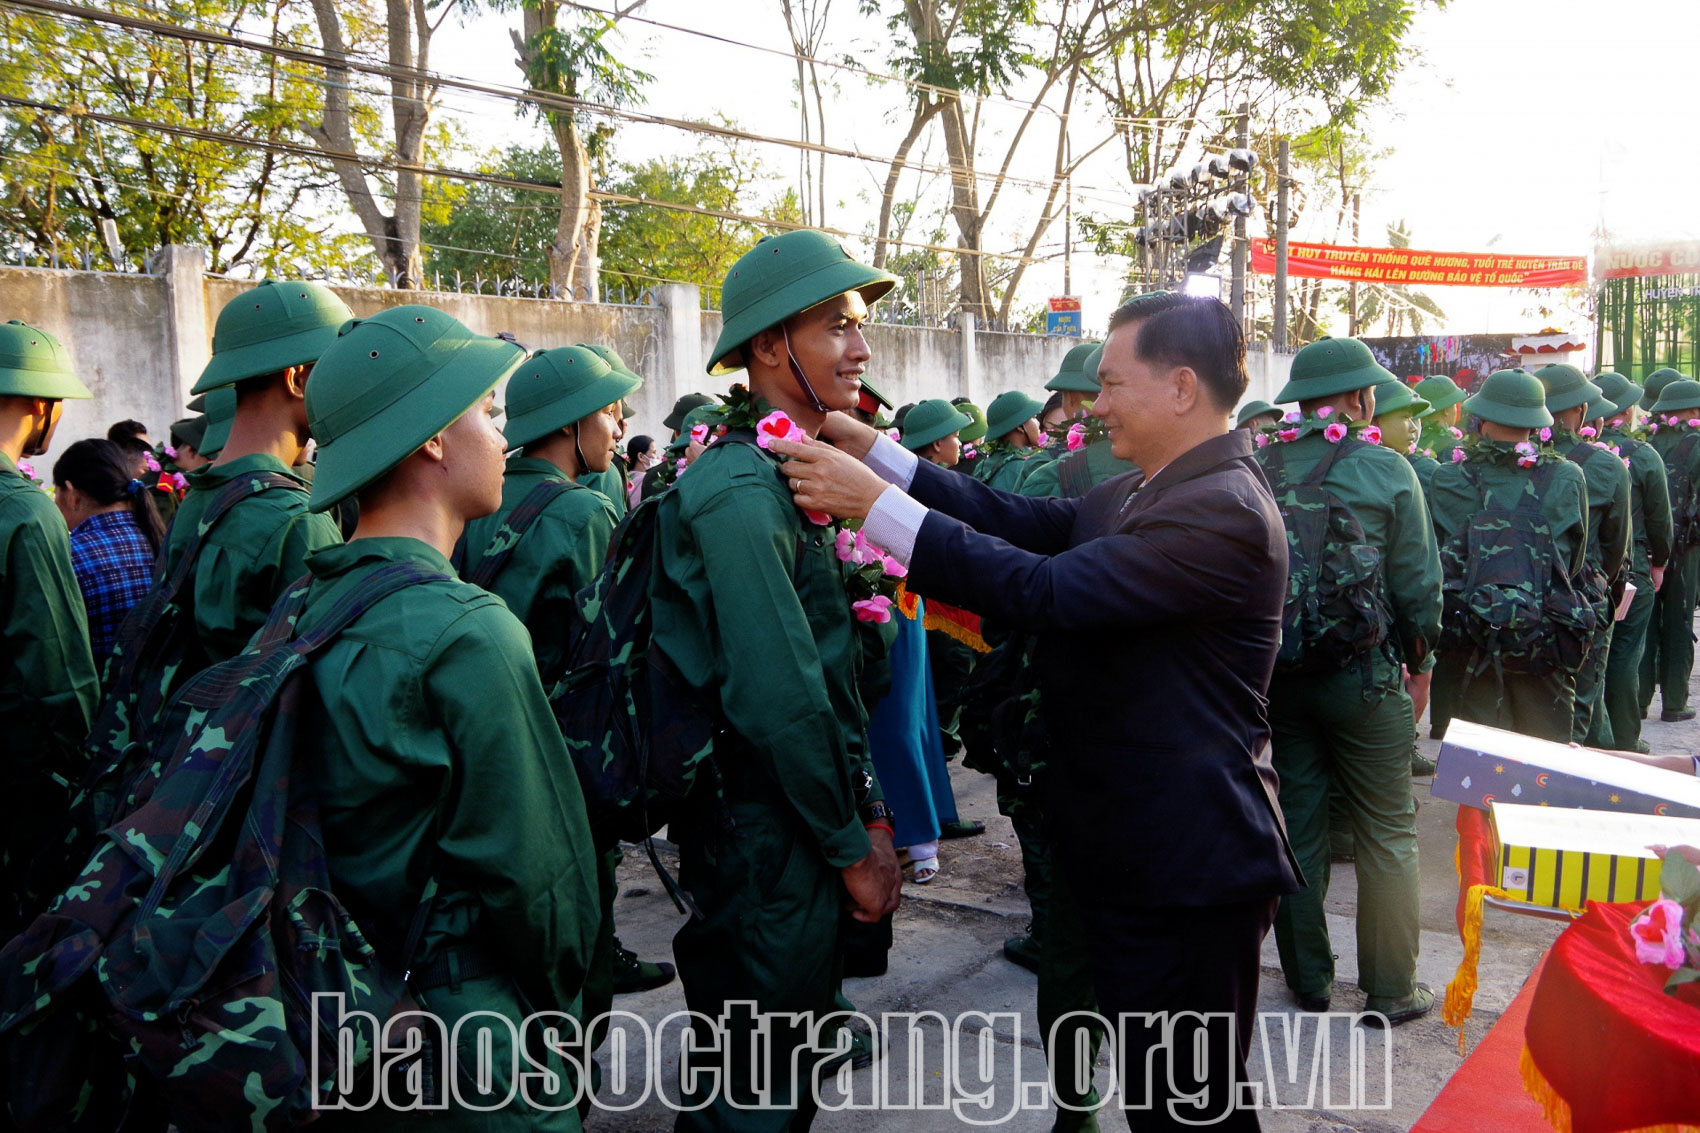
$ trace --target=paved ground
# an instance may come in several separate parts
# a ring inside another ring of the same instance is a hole
[[[965,1012],[1015,1013],[994,1023],[990,1048],[996,1101],[981,1121],[1004,1116],[1015,1106],[1015,1083],[1045,1080],[1034,1009],[1035,978],[1001,958],[1000,942],[1024,927],[1028,910],[1020,886],[1020,856],[1008,823],[996,813],[990,779],[951,765],[961,815],[987,823],[985,836],[945,844],[943,874],[929,886],[906,885],[887,976],[847,982],[846,993],[864,1013],[938,1011],[951,1020]],[[1313,1075],[1319,1086],[1310,1107],[1263,1115],[1268,1130],[1404,1130],[1424,1111],[1459,1064],[1456,1031],[1441,1022],[1439,1008],[1428,1018],[1393,1030],[1389,1053],[1382,1031],[1337,1024],[1319,1062],[1312,1029],[1288,1051],[1281,1028],[1315,1020],[1292,1011],[1271,938],[1265,947],[1261,1007],[1278,1097],[1303,1106]],[[1415,780],[1423,886],[1420,978],[1441,993],[1462,955],[1452,916],[1456,897],[1454,803],[1428,797],[1428,779]],[[1563,925],[1489,910],[1486,918],[1479,987],[1468,1032],[1472,1042],[1496,1021]],[[640,852],[626,858],[617,913],[620,935],[644,957],[667,958],[679,918]],[[893,1042],[885,1059],[851,1077],[851,1089],[864,1100],[881,1074],[888,1098],[907,1098],[914,1086],[923,1100],[940,1101],[945,1080],[938,1065],[945,1042],[933,1032],[920,1066]],[[1356,891],[1352,865],[1335,865],[1328,904],[1332,934],[1339,957],[1336,1011],[1360,1009],[1353,931]],[[825,1113],[815,1124],[819,1130],[957,1130],[972,1113],[888,1108],[876,1111]],[[672,1119],[653,1094],[627,1113],[594,1112],[587,1125],[601,1132],[669,1129]],[[1700,746],[1700,723],[1661,724],[1656,703],[1645,736],[1657,751],[1693,751]],[[655,1022],[684,1005],[677,985],[618,1000],[616,1006]],[[1015,1112],[997,1127],[1023,1133],[1050,1128],[1049,1111]],[[1325,1097],[1348,1102],[1353,1060],[1366,1074],[1361,1100],[1377,1108],[1325,1107]],[[647,1078],[635,1043],[624,1061],[635,1083]],[[971,1034],[954,1047],[968,1060],[980,1053]],[[1254,1043],[1254,1073],[1268,1080],[1260,1041]],[[669,1046],[659,1074],[670,1082],[676,1070]],[[1439,746],[1425,738],[1419,746],[1431,759]],[[1352,1034],[1362,1036],[1363,1046],[1354,1056]],[[1124,1127],[1111,1116],[1104,1128]]]

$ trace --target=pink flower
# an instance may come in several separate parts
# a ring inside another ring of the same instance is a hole
[[[676,459],[675,466],[675,472],[676,476],[683,473],[688,466],[688,460],[683,457]]]
[[[19,459],[16,463],[17,469],[24,478],[32,481],[36,479],[36,472],[31,463],[25,459]]]
[[[1647,431],[1651,434],[1656,434],[1659,430],[1660,427],[1656,421],[1649,421],[1647,425]]]
[[[175,460],[178,454],[176,448],[169,444],[165,444],[162,450],[168,458]]]
[[[901,432],[895,428],[887,430],[887,436],[895,442],[901,442]]]
[[[1660,964],[1671,969],[1681,967],[1685,961],[1685,952],[1682,940],[1682,922],[1684,911],[1680,904],[1667,898],[1661,898],[1644,910],[1631,924],[1630,930],[1635,946],[1637,959],[1644,964]]]
[[[1284,423],[1291,424],[1297,424],[1301,419],[1301,415],[1297,410],[1286,413],[1282,419]]]
[[[971,459],[977,458],[978,454],[976,447],[971,443],[964,443],[961,449],[961,457]]]
[[[1291,442],[1297,439],[1299,431],[1295,429],[1280,430],[1276,435],[1278,439],[1284,442]]]
[[[1330,406],[1325,406],[1317,410],[1316,416],[1320,419],[1325,419],[1332,415],[1334,411],[1334,407]]]
[[[1067,451],[1073,452],[1083,447],[1085,428],[1083,424],[1077,422],[1069,427],[1066,438]]]
[[[1366,427],[1363,431],[1362,436],[1364,440],[1372,444],[1379,444],[1382,439],[1382,433],[1378,426],[1372,424]]]
[[[1551,442],[1553,434],[1550,427],[1542,427],[1539,431],[1540,440],[1544,443]]]
[[[1257,448],[1265,448],[1270,442],[1269,436],[1265,433],[1257,433],[1254,438],[1254,443]]]
[[[758,446],[765,450],[769,448],[772,441],[776,440],[800,442],[806,438],[806,432],[782,411],[776,410],[759,421],[756,429]]]
[[[1454,439],[1462,440],[1463,436],[1462,430],[1454,426],[1448,428]]]
[[[1665,417],[1665,423],[1673,427],[1680,424],[1680,420],[1676,415],[1672,414]]]
[[[809,519],[811,523],[821,526],[827,526],[833,523],[833,517],[827,513],[806,509],[802,509],[805,517]]]
[[[1597,436],[1597,430],[1592,426],[1585,425],[1579,430],[1579,434],[1584,437],[1591,438]]]
[[[1466,458],[1466,451],[1461,447],[1455,447],[1452,453],[1451,458],[1452,462],[1456,463],[1463,462]]]
[[[870,598],[857,601],[851,604],[858,621],[882,624],[891,621],[892,599],[882,594]]]
[[[1046,448],[1051,442],[1051,436],[1047,433],[1041,432],[1037,444],[1037,448]]]
[[[838,559],[844,562],[855,562],[858,549],[856,545],[859,533],[848,529],[841,529],[835,538],[835,552]]]
[[[1686,423],[1690,428],[1700,428],[1700,418],[1689,418]]]
[[[1338,443],[1348,435],[1348,429],[1344,424],[1334,423],[1325,427],[1324,434],[1327,440],[1332,443]]]
[[[703,423],[699,423],[692,426],[690,430],[690,437],[692,442],[697,444],[706,446],[709,441],[709,431],[707,425]]]
[[[186,491],[189,485],[185,476],[181,473],[171,473],[171,480],[175,488],[179,491]]]
[[[145,455],[145,466],[148,471],[153,472],[157,472],[161,470],[160,465],[151,452]]]
[[[890,556],[882,556],[881,564],[883,572],[886,576],[899,579],[906,578],[908,572],[906,566]]]
[[[722,438],[728,433],[729,429],[727,425],[721,424],[716,427],[714,435],[716,439]]]

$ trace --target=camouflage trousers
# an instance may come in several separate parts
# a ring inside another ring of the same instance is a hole
[[[1655,685],[1660,689],[1662,709],[1669,713],[1687,708],[1694,655],[1693,616],[1700,579],[1700,546],[1675,551],[1665,574],[1664,583],[1656,595],[1652,623],[1642,661],[1640,694],[1643,713],[1650,709]]]
[[[1412,993],[1418,949],[1420,884],[1411,775],[1411,741],[1415,725],[1412,703],[1394,675],[1367,684],[1357,668],[1319,675],[1276,675],[1269,694],[1274,766],[1280,778],[1280,803],[1293,849],[1307,887],[1281,900],[1273,925],[1286,984],[1304,998],[1331,995],[1336,971],[1324,911],[1330,875],[1328,810],[1331,787],[1339,790],[1352,831],[1358,887],[1357,931],[1360,987],[1370,996],[1397,998]]]
[[[1472,677],[1467,674],[1468,655],[1442,653],[1438,661],[1434,683],[1438,687],[1444,680],[1456,691],[1454,717],[1559,743],[1569,743],[1574,719],[1575,678],[1573,673],[1556,670],[1543,674],[1495,674],[1492,668]]]
[[[1642,660],[1655,606],[1655,594],[1651,577],[1638,572],[1632,574],[1631,579],[1637,589],[1624,619],[1613,624],[1610,649],[1605,674],[1605,690],[1601,708],[1609,724],[1611,746],[1621,750],[1636,750],[1640,739],[1642,706],[1640,685]],[[1597,747],[1591,736],[1589,743]]]
[[[1571,741],[1606,748],[1613,747],[1610,724],[1602,705],[1613,625],[1610,602],[1597,609],[1598,626],[1590,641],[1588,654],[1576,674]]]

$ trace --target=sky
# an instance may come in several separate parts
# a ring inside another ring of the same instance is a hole
[[[1585,256],[1602,230],[1619,239],[1700,238],[1700,222],[1676,204],[1700,175],[1700,152],[1685,142],[1692,116],[1692,44],[1700,39],[1700,6],[1683,0],[1615,0],[1609,7],[1577,0],[1452,0],[1445,8],[1419,11],[1407,42],[1413,52],[1390,97],[1366,120],[1371,143],[1384,152],[1362,194],[1361,243],[1381,244],[1388,222],[1404,221],[1417,247],[1445,251]],[[627,42],[654,80],[644,91],[644,110],[675,117],[727,116],[752,133],[795,139],[798,129],[792,60],[682,32],[628,24]],[[901,138],[906,117],[896,88],[871,89],[859,75],[828,72],[838,85],[827,102],[827,142],[834,146],[888,156]],[[640,16],[784,52],[790,48],[776,0],[649,0]],[[502,84],[517,82],[506,16],[487,13],[437,39],[433,69]],[[1529,333],[1541,326],[1528,292],[1483,288],[1429,288],[1449,317],[1436,333]],[[877,163],[835,158],[828,160],[828,223],[855,232],[872,230],[884,167]],[[482,146],[536,141],[543,135],[501,103],[450,93],[443,110]],[[828,23],[826,56],[854,56],[871,70],[883,70],[886,32],[848,0],[835,0]],[[1076,178],[1076,209],[1131,218],[1134,192],[1111,145]],[[1102,325],[1120,292],[1125,264],[1076,250],[1072,280],[1089,328]],[[1040,190],[1011,187],[997,209],[986,246],[1002,252],[1020,245],[1043,200]],[[621,125],[616,156],[631,161],[688,149],[695,140],[669,127]],[[1038,119],[1014,166],[1037,178],[1048,175],[1058,122]],[[1063,290],[1061,260],[1031,267],[1019,303],[1027,307]],[[987,102],[980,111],[986,138],[1007,137],[1021,116],[1011,104]],[[1333,219],[1319,208],[1300,218],[1294,240],[1328,240]],[[774,173],[796,179],[797,150],[772,145],[759,148]],[[1072,142],[1109,127],[1078,115]],[[1047,237],[1046,253],[1060,249],[1060,224]],[[942,200],[943,180],[930,178],[931,200]],[[1574,313],[1559,324],[1582,330]],[[923,160],[944,161],[937,145]]]

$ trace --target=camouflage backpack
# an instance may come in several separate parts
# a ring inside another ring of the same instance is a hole
[[[1597,620],[1610,619],[1615,604],[1612,595],[1614,589],[1612,580],[1608,579],[1601,567],[1596,565],[1597,557],[1594,553],[1599,546],[1600,534],[1591,512],[1589,518],[1590,539],[1589,556],[1580,574],[1573,581],[1576,588],[1595,609]],[[1573,446],[1565,456],[1586,473],[1586,462],[1600,451],[1592,442],[1584,440]]]
[[[500,574],[525,534],[552,501],[569,488],[567,484],[551,478],[539,484],[526,494],[495,533],[471,574],[464,576],[466,581],[487,590]],[[451,562],[458,571],[463,568],[466,551],[464,534],[455,547]]]
[[[1695,483],[1687,468],[1696,445],[1700,443],[1700,433],[1691,432],[1681,438],[1666,461],[1669,483],[1674,530],[1673,548],[1686,548],[1700,545],[1700,484]]]
[[[311,656],[366,610],[403,587],[448,577],[401,562],[376,571],[334,605],[313,632],[296,639],[293,628],[308,596],[307,578],[292,585],[244,653],[195,675],[172,700],[155,730],[150,754],[155,773],[138,787],[134,806],[103,831],[80,876],[0,954],[0,1072],[20,1129],[113,1129],[146,1098],[183,1132],[287,1128],[315,1117],[312,1102],[336,1089],[339,1019],[360,1010],[381,1021],[414,1006],[404,987],[433,886],[423,894],[400,962],[385,964],[332,893],[313,784],[295,776],[295,723],[312,696],[303,679]],[[352,1054],[355,1073],[371,1058],[368,1043]],[[127,1077],[136,1087],[136,1099],[125,1099]]]
[[[1507,508],[1482,487],[1477,466],[1467,460],[1458,466],[1482,502],[1468,525],[1440,547],[1444,604],[1440,649],[1469,656],[1468,678],[1492,668],[1498,673],[1539,674],[1558,669],[1573,670],[1581,664],[1598,617],[1589,597],[1575,586],[1541,506],[1556,464],[1538,463],[1524,482],[1514,507]]]
[[[1366,541],[1364,530],[1348,506],[1322,482],[1341,455],[1369,444],[1349,436],[1333,444],[1303,479],[1293,483],[1286,468],[1285,445],[1272,445],[1257,453],[1284,522],[1288,547],[1288,581],[1276,671],[1292,673],[1323,672],[1344,669],[1388,641],[1391,616],[1382,589],[1382,552]]]
[[[1050,754],[1048,733],[1043,719],[1036,658],[1038,635],[1029,631],[1008,637],[991,652],[978,660],[962,695],[961,735],[965,768],[994,776],[1001,792],[1029,788],[1042,773]]]

